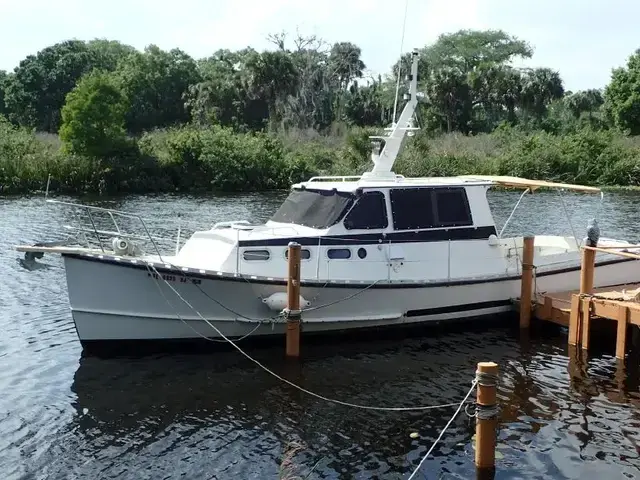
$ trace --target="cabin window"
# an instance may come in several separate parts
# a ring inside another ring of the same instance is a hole
[[[394,230],[412,230],[473,225],[471,213],[465,189],[460,187],[447,188],[442,187],[438,188],[422,188],[392,189],[390,193]]]
[[[265,261],[270,259],[270,254],[269,250],[263,249],[258,249],[254,250],[245,250],[243,253],[243,259],[246,261],[259,261],[257,260]]]
[[[347,259],[351,258],[351,250],[347,248],[332,248],[327,250],[327,255],[329,259]]]
[[[350,230],[355,229],[382,229],[387,227],[388,223],[385,198],[383,193],[378,191],[368,191],[359,196],[355,204],[346,216],[344,222],[345,228]]]
[[[404,188],[402,189],[390,189],[390,193],[394,230],[413,230],[431,228],[435,227],[432,199],[432,189],[426,188]]]
[[[440,189],[434,189],[435,205],[437,224],[440,226],[466,226],[473,225],[468,199],[464,188],[442,188]]]
[[[367,254],[367,252],[365,248],[362,247],[358,249],[357,253],[359,258],[362,259],[366,258]]]
[[[306,260],[310,259],[311,255],[311,253],[309,249],[301,249],[300,252],[300,256],[301,260]],[[289,251],[287,248],[285,251],[285,259],[289,260],[288,259],[288,255]]]
[[[270,220],[274,222],[295,224],[320,229],[328,228],[340,221],[353,203],[354,195],[349,192],[341,192],[334,190],[321,190],[297,189],[292,191],[280,207],[273,215]]]

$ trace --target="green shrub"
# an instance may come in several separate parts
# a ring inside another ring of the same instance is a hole
[[[307,131],[298,131],[287,134],[242,133],[220,126],[205,128],[188,125],[149,132],[136,139],[120,139],[116,150],[96,158],[63,152],[56,136],[38,134],[12,125],[0,116],[0,192],[19,193],[45,189],[48,175],[52,176],[51,189],[67,193],[249,191],[289,188],[291,184],[306,180],[314,175],[345,175],[360,174],[372,167],[369,135],[376,132],[365,128],[353,128],[346,134],[330,137]],[[408,176],[448,176],[464,174],[498,174],[585,184],[631,186],[640,186],[640,141],[613,131],[596,130],[588,127],[563,135],[556,135],[542,131],[527,132],[502,124],[493,133],[474,136],[451,134],[436,136],[422,132],[406,140],[393,171]]]

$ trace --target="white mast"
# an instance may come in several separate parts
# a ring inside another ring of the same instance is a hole
[[[409,81],[409,93],[404,95],[404,99],[408,100],[399,118],[397,123],[392,124],[392,128],[384,129],[391,132],[386,136],[373,136],[369,138],[374,139],[371,157],[374,165],[372,170],[363,174],[362,179],[383,178],[395,178],[392,168],[394,164],[401,147],[405,132],[419,129],[413,127],[414,118],[413,117],[418,101],[417,85],[418,69],[418,50],[414,49],[412,53],[412,58],[411,73],[408,77]],[[384,146],[380,152],[381,141],[384,141]]]

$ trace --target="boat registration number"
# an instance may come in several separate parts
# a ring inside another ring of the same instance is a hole
[[[190,279],[184,276],[178,276],[170,274],[163,274],[151,273],[147,273],[148,276],[157,279],[161,278],[163,280],[168,282],[189,283],[196,284],[198,285],[202,283],[201,279],[196,279],[194,278]]]

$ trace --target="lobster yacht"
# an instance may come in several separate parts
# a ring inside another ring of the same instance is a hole
[[[494,315],[512,309],[512,299],[519,296],[523,237],[505,237],[497,230],[486,192],[494,186],[522,188],[524,195],[540,188],[569,190],[590,194],[602,194],[598,188],[518,178],[477,176],[410,178],[395,174],[392,169],[405,137],[415,130],[413,117],[419,98],[417,91],[418,53],[414,50],[405,105],[397,121],[381,136],[373,138],[372,169],[356,177],[315,177],[292,186],[289,196],[265,224],[253,225],[238,219],[203,227],[173,249],[164,252],[141,218],[129,213],[48,199],[47,201],[80,209],[88,219],[82,232],[94,238],[92,245],[81,242],[16,247],[32,258],[46,252],[63,255],[70,306],[81,343],[129,340],[154,340],[228,337],[235,340],[249,336],[283,335],[287,323],[281,313],[286,306],[288,246],[293,242],[301,245],[300,292],[302,331],[306,333],[343,331],[371,327],[400,327],[410,324]],[[572,290],[579,282],[582,238],[540,235],[535,237],[534,264],[538,291]],[[629,283],[637,277],[636,261],[605,253],[596,254],[595,287]],[[139,220],[142,234],[124,233],[117,221],[121,217]],[[114,224],[112,231],[98,228],[95,216],[106,215]],[[599,245],[632,245],[622,240],[595,238]],[[597,224],[592,225],[597,238]]]

